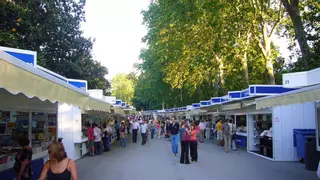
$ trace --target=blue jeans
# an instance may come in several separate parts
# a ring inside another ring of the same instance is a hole
[[[171,137],[171,141],[172,153],[174,154],[178,154],[178,144],[179,138],[178,140],[178,135],[172,135],[171,133],[170,139]]]
[[[126,147],[126,137],[122,138],[120,138],[120,147]]]
[[[151,139],[155,138],[154,137],[155,131],[155,129],[151,129]]]
[[[110,135],[107,136],[103,138],[104,147],[104,151],[110,151],[111,150],[110,147],[110,137],[111,139]]]

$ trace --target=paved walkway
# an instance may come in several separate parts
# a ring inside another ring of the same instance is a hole
[[[120,149],[115,142],[112,151],[99,156],[91,157],[84,157],[76,162],[80,180],[197,180],[287,180],[317,180],[316,172],[304,170],[304,165],[297,162],[273,162],[251,154],[241,150],[235,152],[225,153],[222,148],[216,146],[209,142],[205,144],[201,144],[198,151],[199,155],[199,162],[188,165],[180,164],[179,161],[180,156],[173,156],[170,151],[170,142],[164,139],[149,139],[146,145],[128,143],[128,148]]]

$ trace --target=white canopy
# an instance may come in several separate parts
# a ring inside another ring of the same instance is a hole
[[[262,98],[256,99],[256,109],[260,109],[273,107],[278,106],[293,104],[299,104],[309,102],[313,102],[320,101],[320,84],[317,85],[308,87],[296,90],[281,94]]]

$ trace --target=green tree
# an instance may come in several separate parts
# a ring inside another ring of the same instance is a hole
[[[128,104],[132,104],[132,100],[134,93],[134,82],[130,79],[128,78],[126,74],[122,73],[120,74],[118,74],[112,79],[111,84],[111,92],[112,96],[115,96]]]
[[[304,32],[304,28],[302,20],[300,13],[300,9],[299,2],[301,0],[281,0],[281,1],[283,4],[290,17],[294,28],[295,36],[299,44],[299,45],[302,55],[304,61],[304,65],[307,70],[308,68],[308,61],[312,54],[311,53],[311,49],[309,45],[308,44],[305,31]]]
[[[2,15],[1,19],[0,40],[0,45],[10,47],[37,51],[38,55],[38,64],[55,72],[69,78],[82,79],[88,80],[89,88],[96,88],[103,89],[105,93],[110,86],[109,82],[104,78],[108,73],[107,69],[99,63],[93,60],[91,55],[93,42],[91,39],[84,38],[80,29],[80,23],[85,20],[84,7],[86,1],[82,0],[77,2],[72,0],[38,0],[20,1],[17,0],[13,1],[2,1],[0,8]]]
[[[290,65],[290,70],[295,71],[303,71],[312,69],[320,67],[320,22],[320,4],[314,0],[308,0],[300,1],[296,0],[288,1],[282,0],[283,3],[290,17],[290,21],[284,24],[284,26],[287,30],[285,34],[291,41],[291,45],[290,49],[293,55],[298,58],[297,62]],[[295,51],[294,47],[296,47],[296,41],[299,45],[299,50]]]

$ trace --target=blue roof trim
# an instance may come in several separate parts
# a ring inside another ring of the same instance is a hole
[[[36,66],[36,62],[35,58],[36,59],[35,55],[31,54],[22,53],[9,51],[7,50],[5,50],[3,51],[12,56],[13,56],[18,59],[24,62],[33,66]]]
[[[255,87],[253,86],[249,86],[250,92],[248,93],[253,94],[255,93]]]
[[[200,101],[200,103],[193,103],[191,108],[188,106],[183,108],[174,108],[169,110],[165,110],[166,112],[181,111],[187,111],[188,109],[187,107],[189,107],[189,109],[199,109],[197,108],[209,106],[217,104],[222,104],[222,103],[234,100],[239,100],[257,96],[266,96],[275,95],[288,92],[299,89],[300,88],[285,88],[281,85],[248,85],[250,86],[246,89],[241,91],[230,91],[229,90],[228,95],[220,97],[212,97],[211,100],[205,101]]]
[[[236,99],[241,98],[241,91],[229,91],[228,93],[228,97],[231,99]]]
[[[116,100],[115,105],[122,105],[122,100]]]
[[[194,103],[191,105],[195,108],[200,108],[200,104],[198,103]]]
[[[256,94],[279,94],[287,92],[294,90],[296,90],[299,88],[292,88],[276,87],[260,86],[256,86]]]

